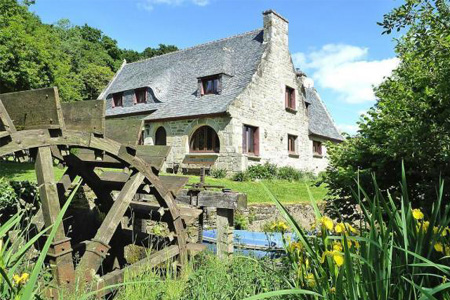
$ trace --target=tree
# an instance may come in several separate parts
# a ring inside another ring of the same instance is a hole
[[[124,58],[130,62],[159,55],[177,50],[176,46],[159,44],[159,48],[146,48],[142,53],[132,50],[123,50],[119,48],[115,40],[107,36],[100,30],[86,24],[82,26],[73,26],[68,19],[59,20],[55,25],[43,24],[39,18],[28,10],[28,6],[32,5],[35,1],[27,0],[19,2],[15,0],[0,0],[0,93],[54,86],[59,88],[60,98],[64,101],[73,101],[91,99],[95,99],[113,76],[120,66]]]
[[[330,147],[330,163],[325,180],[329,185],[332,195],[344,199],[349,198],[357,176],[365,189],[371,191],[371,176],[374,174],[380,187],[393,193],[399,192],[394,188],[400,177],[402,160],[404,162],[412,199],[417,206],[430,207],[431,199],[435,199],[437,185],[440,176],[446,181],[448,187],[450,182],[450,10],[447,0],[407,0],[405,3],[384,16],[384,20],[379,24],[384,28],[383,34],[389,34],[393,31],[405,32],[397,41],[395,50],[402,63],[376,90],[377,102],[359,122],[360,130],[356,136],[347,138],[345,142]],[[444,195],[449,195],[449,187]]]

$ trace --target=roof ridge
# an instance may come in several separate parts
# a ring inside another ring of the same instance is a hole
[[[251,33],[256,32],[263,30],[263,28],[260,28],[256,29],[239,34],[224,38],[207,42],[183,49],[167,53],[149,58],[139,60],[129,63],[125,65],[129,65],[142,62],[147,61],[165,56],[171,55],[182,52],[190,50],[207,45],[213,44],[216,43],[235,38],[251,34]]]

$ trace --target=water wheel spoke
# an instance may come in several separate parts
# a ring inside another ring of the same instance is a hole
[[[145,177],[142,173],[138,172],[131,176],[129,180],[125,184],[97,232],[94,238],[90,241],[85,253],[81,259],[78,267],[80,271],[85,277],[88,282],[91,278],[93,273],[96,273],[110,248],[108,244],[109,244],[131,202],[139,187],[144,180]]]
[[[44,223],[46,227],[53,225],[60,211],[60,202],[53,167],[53,160],[50,147],[42,147],[37,150],[35,167],[44,220]],[[58,228],[53,242],[48,254],[51,260],[56,267],[55,272],[58,283],[70,283],[74,281],[74,268],[71,255],[72,251],[70,241],[70,239],[66,237],[63,224],[60,224]]]

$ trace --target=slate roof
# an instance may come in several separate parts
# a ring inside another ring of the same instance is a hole
[[[232,102],[250,82],[253,75],[256,71],[266,46],[263,42],[263,30],[259,29],[250,32],[156,57],[124,65],[108,87],[102,94],[104,99],[110,94],[146,86],[150,87],[157,100],[161,102],[156,104],[157,110],[143,119],[150,120],[164,119],[212,114],[225,113]],[[222,79],[223,88],[220,95],[208,95],[197,97],[198,82],[197,78],[217,74],[223,74]],[[133,113],[136,107],[123,107],[121,113],[115,108],[106,112],[107,115]],[[147,107],[139,106],[139,108],[145,109]]]
[[[315,88],[311,87],[307,87],[305,90],[306,94],[306,98],[310,104],[309,109],[308,107],[310,121],[309,124],[309,132],[310,134],[339,141],[343,141],[344,139],[337,129],[331,116],[327,110],[324,104],[320,98]]]

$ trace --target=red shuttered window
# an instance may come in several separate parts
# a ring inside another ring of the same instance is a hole
[[[286,108],[288,108],[292,110],[294,110],[296,109],[295,96],[295,89],[286,86],[285,95],[285,102]]]
[[[243,125],[243,152],[248,154],[252,154],[258,156],[259,154],[259,128],[247,125]]]
[[[146,88],[135,89],[135,104],[146,103],[147,101],[147,95]]]
[[[296,154],[296,148],[297,136],[292,135],[288,135],[288,150],[289,154]]]
[[[113,107],[122,107],[123,105],[123,93],[117,93],[113,94],[112,108]]]
[[[313,141],[313,154],[316,155],[320,155],[321,157],[322,153],[322,143],[318,141]]]

